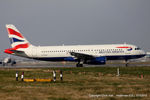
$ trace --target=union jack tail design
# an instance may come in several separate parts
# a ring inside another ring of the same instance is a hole
[[[11,24],[7,24],[6,26],[8,33],[8,34],[12,48],[15,50],[22,48],[27,48],[31,45],[26,39],[19,31],[20,30],[16,30],[18,29],[13,25]]]

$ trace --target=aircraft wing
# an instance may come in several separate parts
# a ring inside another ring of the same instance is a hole
[[[89,64],[98,64],[99,65],[107,63],[106,62],[106,57],[104,56],[100,56],[87,54],[74,52],[70,52],[71,55],[77,59],[79,59],[79,64],[81,60],[82,61],[84,62],[82,63]],[[77,65],[78,67],[78,64]]]
[[[95,56],[93,55],[86,54],[82,53],[72,52],[70,52],[71,55],[79,59],[86,59],[86,60],[95,58]]]

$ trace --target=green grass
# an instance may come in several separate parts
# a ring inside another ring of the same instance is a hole
[[[93,99],[96,100],[100,99],[105,100],[133,100],[131,99],[138,100],[146,100],[150,99],[149,97],[150,93],[150,67],[120,67],[120,75],[118,78],[116,75],[117,71],[116,67],[86,67],[82,68],[37,68],[33,69],[31,68],[23,69],[25,68],[11,69],[0,69],[0,92],[1,100],[42,100],[40,99],[47,100],[85,100],[85,99],[89,100]],[[33,82],[29,83],[25,82],[21,82],[20,76],[23,70],[24,72],[25,78],[52,78],[52,73],[53,69],[57,71],[57,80],[58,81],[49,83],[47,82]],[[134,95],[141,94],[145,94],[148,96],[142,97],[138,96],[130,97],[118,97],[115,95],[120,95],[118,94],[127,95],[131,94]],[[63,70],[63,76],[64,80],[62,83],[59,79],[59,70]],[[88,95],[104,95],[113,95],[113,97],[91,97]],[[19,81],[15,81],[15,74],[17,70],[19,73]],[[144,77],[142,80],[139,76],[143,73]]]

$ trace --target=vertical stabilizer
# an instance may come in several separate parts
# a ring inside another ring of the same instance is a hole
[[[9,40],[10,38],[11,47],[16,50],[20,48],[27,48],[32,45],[27,41],[27,40],[19,31],[15,26],[11,24],[7,24],[6,27],[8,32]]]

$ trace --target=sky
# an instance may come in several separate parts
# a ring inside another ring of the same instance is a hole
[[[4,56],[3,50],[10,47],[7,31],[5,27],[6,24],[14,24],[17,28],[27,39],[32,44],[38,46],[43,46],[60,45],[64,44],[65,45],[77,45],[100,44],[117,44],[126,43],[133,44],[139,46],[146,51],[150,51],[150,5],[150,0],[0,0],[0,55]]]

